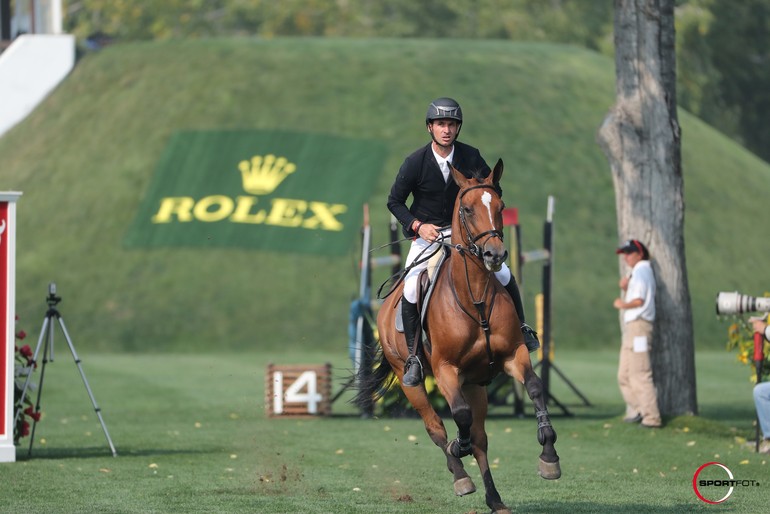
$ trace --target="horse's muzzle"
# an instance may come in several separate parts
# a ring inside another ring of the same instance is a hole
[[[499,271],[507,258],[508,254],[507,250],[503,249],[502,252],[497,249],[491,249],[485,248],[483,255],[483,259],[485,267],[490,271],[495,272]]]

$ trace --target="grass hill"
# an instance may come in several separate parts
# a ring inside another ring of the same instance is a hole
[[[554,336],[558,347],[615,347],[618,337],[617,315],[610,305],[617,292],[618,262],[614,252],[617,241],[613,187],[608,165],[595,140],[596,130],[614,99],[614,64],[608,58],[575,47],[493,41],[309,39],[223,39],[116,45],[82,59],[69,77],[31,116],[0,139],[0,189],[24,191],[19,207],[17,306],[21,327],[36,336],[44,315],[48,282],[56,281],[63,299],[60,309],[78,348],[136,351],[244,349],[307,346],[345,352],[348,303],[358,292],[358,247],[351,247],[346,259],[234,249],[197,249],[127,250],[121,244],[169,137],[179,130],[255,128],[299,131],[379,139],[389,146],[371,203],[375,245],[385,243],[388,214],[384,200],[403,157],[427,141],[422,120],[429,100],[450,95],[462,103],[466,121],[460,139],[479,147],[489,163],[503,157],[507,169],[502,181],[507,205],[519,207],[525,250],[540,246],[548,194],[555,196]],[[761,226],[767,218],[766,198],[770,192],[770,167],[691,115],[682,112],[687,264],[695,319],[696,348],[722,346],[727,324],[716,320],[713,301],[718,290],[736,290],[756,295],[770,289],[770,273],[762,257],[769,248]],[[525,299],[532,319],[532,298],[539,288],[539,269],[534,265],[524,270]],[[382,271],[374,276],[375,288],[384,277]]]

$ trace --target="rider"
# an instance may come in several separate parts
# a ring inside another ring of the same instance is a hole
[[[432,141],[407,157],[401,167],[389,194],[387,206],[402,225],[404,234],[408,237],[414,238],[405,263],[408,272],[405,277],[402,304],[402,314],[405,338],[410,354],[405,364],[403,385],[411,387],[419,385],[423,379],[422,366],[418,356],[420,340],[420,319],[417,308],[417,285],[420,272],[427,267],[428,262],[421,262],[410,268],[411,264],[420,256],[420,261],[434,252],[435,241],[449,236],[453,211],[459,188],[450,177],[449,162],[469,178],[472,171],[480,171],[486,177],[491,171],[478,149],[456,140],[462,125],[462,111],[458,103],[450,98],[442,97],[433,101],[428,108],[425,122]],[[519,319],[526,346],[531,353],[540,346],[535,332],[524,321],[524,312],[520,294],[515,279],[504,262],[502,268],[495,275],[511,296]],[[414,199],[408,208],[406,202],[410,193]]]

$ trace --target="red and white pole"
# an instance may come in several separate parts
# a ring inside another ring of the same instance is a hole
[[[18,192],[0,192],[0,381],[0,462],[13,462],[17,459],[13,438],[14,404],[15,318],[15,280],[16,226],[16,203],[22,193]]]

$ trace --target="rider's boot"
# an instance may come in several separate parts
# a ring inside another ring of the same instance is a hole
[[[535,351],[540,347],[540,343],[537,337],[537,333],[525,323],[523,305],[520,293],[515,279],[512,274],[510,280],[505,287],[506,290],[512,298],[518,317],[521,323],[521,330],[524,337],[525,345],[530,353]]]
[[[405,338],[409,353],[405,366],[405,370],[402,380],[402,385],[409,387],[415,387],[421,384],[423,376],[422,369],[422,365],[417,355],[419,348],[420,338],[418,332],[421,328],[420,317],[416,305],[409,302],[404,298],[402,298],[402,316]]]

